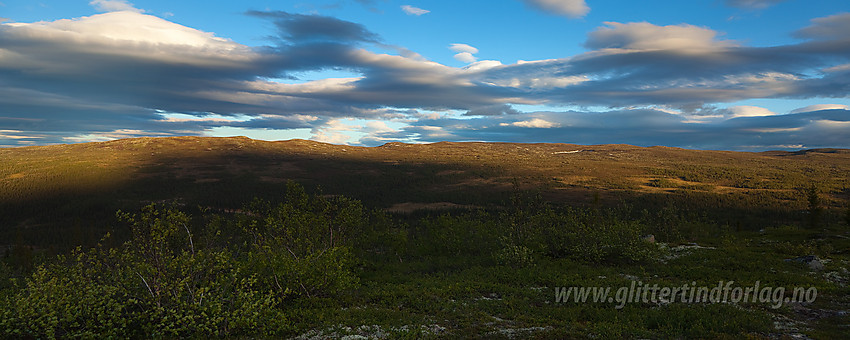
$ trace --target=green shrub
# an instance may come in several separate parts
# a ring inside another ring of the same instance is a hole
[[[495,224],[485,215],[477,215],[467,214],[456,216],[445,214],[420,220],[414,233],[414,241],[417,245],[413,251],[419,256],[464,256],[469,257],[488,256],[498,249],[500,232]]]
[[[618,261],[640,262],[653,258],[656,248],[653,244],[643,241],[640,234],[641,226],[634,222],[627,222],[614,219],[608,219],[600,223],[578,223],[562,227],[559,231],[550,234],[549,249],[551,253],[557,257],[567,257],[589,262]]]
[[[517,245],[512,243],[507,237],[503,237],[502,242],[502,247],[495,253],[494,257],[499,264],[510,266],[517,268],[532,266],[535,262],[534,253],[531,249],[523,245]]]
[[[652,187],[665,188],[676,188],[680,186],[675,182],[669,179],[665,178],[661,178],[659,179],[653,179],[648,182],[648,185]]]
[[[657,247],[642,240],[641,233],[646,228],[637,221],[626,221],[617,217],[613,211],[603,211],[597,208],[589,209],[564,208],[556,210],[547,204],[540,203],[526,206],[500,216],[500,220],[504,225],[505,235],[511,242],[508,246],[523,246],[532,253],[537,249],[554,258],[571,258],[576,260],[589,262],[616,261],[638,262],[648,260],[654,257]],[[527,252],[524,250],[507,248],[508,253]]]
[[[2,328],[6,335],[16,337],[82,337],[89,338],[112,337],[197,337],[241,335],[274,335],[288,330],[288,322],[280,307],[282,301],[272,289],[259,283],[256,274],[245,271],[237,256],[225,249],[196,249],[192,242],[192,236],[186,224],[188,216],[174,209],[161,209],[151,205],[138,215],[120,213],[121,217],[130,224],[134,238],[116,249],[99,248],[86,252],[77,249],[69,259],[60,257],[57,262],[41,266],[27,279],[25,287],[8,298],[10,308],[3,312]]]
[[[55,264],[38,268],[27,281],[25,288],[17,293],[7,306],[8,315],[4,315],[3,326],[7,335],[18,337],[54,338],[61,337],[120,337],[129,324],[128,309],[133,303],[120,288],[114,285],[104,284],[100,278],[103,274],[93,259],[84,254],[79,254],[69,265]]]
[[[810,228],[817,228],[821,226],[822,218],[823,220],[824,211],[822,199],[820,196],[820,191],[816,185],[812,184],[812,185],[804,191],[806,195],[808,203],[808,224]]]
[[[285,201],[276,205],[257,199],[248,206],[246,218],[241,224],[242,230],[250,236],[252,246],[249,252],[250,269],[259,274],[264,284],[275,289],[282,298],[293,292],[309,296],[335,294],[356,287],[358,280],[354,272],[354,260],[350,249],[357,243],[358,237],[365,228],[369,220],[361,202],[343,197],[326,198],[319,195],[308,195],[301,186],[291,182],[287,185]]]

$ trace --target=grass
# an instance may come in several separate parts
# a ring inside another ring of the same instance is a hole
[[[791,272],[772,275],[753,275],[751,270],[764,264],[741,260],[741,254],[718,257],[713,254],[692,254],[660,266],[602,266],[565,261],[543,261],[532,267],[520,269],[496,266],[462,266],[453,270],[437,264],[435,269],[431,261],[387,264],[365,271],[361,277],[364,283],[358,294],[343,303],[331,302],[306,313],[325,311],[332,314],[319,318],[328,322],[316,324],[311,316],[308,325],[320,329],[339,324],[354,327],[373,324],[388,328],[410,325],[438,325],[448,330],[444,337],[499,337],[514,330],[534,330],[525,335],[543,338],[603,336],[608,337],[714,337],[747,334],[763,336],[773,331],[773,310],[761,305],[749,306],[714,304],[671,304],[667,305],[629,304],[619,311],[611,304],[561,304],[553,302],[554,286],[628,286],[630,281],[621,274],[640,276],[643,283],[675,286],[694,281],[711,286],[722,280],[738,279],[741,285],[751,284],[755,280],[776,285],[816,285],[823,291],[830,291],[822,281],[807,279],[807,273],[799,268],[782,267]],[[693,270],[694,265],[709,268],[715,265],[728,269],[715,271]],[[849,292],[845,289],[831,292],[840,295]],[[774,260],[766,260],[775,266],[783,264]]]

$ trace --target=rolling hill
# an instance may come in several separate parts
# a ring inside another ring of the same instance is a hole
[[[398,212],[410,212],[419,209],[494,206],[504,203],[514,190],[538,190],[547,201],[571,205],[590,205],[595,198],[609,204],[640,198],[644,200],[675,199],[678,203],[704,209],[746,210],[747,214],[805,209],[804,189],[814,185],[823,192],[828,206],[841,207],[850,196],[850,150],[836,149],[752,153],[721,151],[702,151],[663,147],[639,147],[627,145],[599,145],[480,143],[388,144],[378,147],[341,146],[303,140],[268,142],[239,137],[227,138],[179,137],[171,138],[141,138],[92,143],[0,149],[0,201],[5,213],[3,232],[18,227],[32,227],[45,224],[42,217],[70,221],[95,212],[132,208],[140,203],[172,200],[219,209],[236,209],[254,197],[273,198],[291,179],[311,189],[320,188],[326,194],[341,194],[364,201],[368,205]],[[779,217],[795,218],[780,212]]]
[[[245,278],[251,289],[280,289],[280,294],[265,296],[272,305],[250,305],[279,315],[280,327],[254,334],[251,327],[202,331],[196,324],[214,319],[195,319],[173,336],[280,335],[321,338],[346,335],[441,338],[480,336],[491,338],[638,337],[834,337],[847,330],[850,227],[850,149],[821,149],[751,153],[621,145],[481,143],[387,144],[377,147],[342,146],[303,140],[272,142],[244,138],[173,137],[124,139],[105,142],[0,149],[0,246],[6,249],[0,272],[0,303],[5,296],[17,305],[0,329],[20,331],[15,321],[32,311],[27,303],[51,303],[37,292],[75,296],[77,281],[44,280],[46,274],[88,280],[87,271],[106,266],[91,287],[126,295],[104,295],[114,304],[138,303],[116,313],[119,320],[153,320],[147,311],[155,294],[140,272],[157,278],[164,285],[175,279],[174,300],[161,300],[182,314],[185,308],[223,308],[198,302],[184,306],[180,296],[194,296],[194,288],[216,293],[220,271],[259,273]],[[560,286],[626,286],[637,281],[665,285],[728,283],[816,287],[820,295],[815,303],[790,304],[774,309],[763,304],[627,304],[622,310],[607,304],[559,304],[551,298]],[[150,267],[150,254],[135,250],[162,228],[176,227],[166,252],[193,281]],[[138,336],[163,325],[167,317],[158,321],[131,321],[124,336]],[[283,262],[296,279],[263,270],[273,260],[291,256],[296,262]],[[226,266],[212,270],[197,260],[204,252],[215,254]],[[787,260],[807,257],[817,258],[818,269]],[[323,263],[317,272],[303,266],[304,258]],[[274,228],[305,225],[273,238]],[[76,257],[51,259],[80,245]],[[33,307],[39,314],[58,307]],[[124,276],[118,268],[138,268]],[[234,302],[225,290],[220,301]],[[91,322],[91,316],[67,323]]]

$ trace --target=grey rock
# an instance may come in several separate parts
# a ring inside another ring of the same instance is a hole
[[[802,256],[790,259],[786,259],[785,261],[790,262],[796,262],[804,264],[808,266],[812,270],[823,270],[824,266],[821,260],[817,256],[813,255],[808,255],[806,256]]]

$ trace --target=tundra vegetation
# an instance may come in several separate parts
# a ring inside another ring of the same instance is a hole
[[[563,338],[567,337],[700,338],[805,336],[833,338],[846,334],[848,325],[850,262],[850,151],[814,150],[796,152],[742,153],[620,146],[582,146],[555,144],[441,143],[426,145],[389,144],[378,148],[342,147],[304,141],[273,143],[243,139],[170,138],[0,150],[0,239],[5,247],[0,274],[0,337],[70,338],[75,337],[286,337],[319,338],[358,335],[374,338]],[[790,303],[777,308],[761,303],[631,303],[618,310],[613,303],[556,303],[556,287],[629,286],[633,281],[671,287],[695,283],[703,287],[734,279],[736,286],[817,287],[818,297],[814,303]],[[824,266],[821,270],[787,259],[814,254]]]

